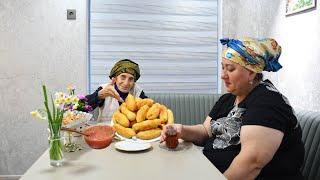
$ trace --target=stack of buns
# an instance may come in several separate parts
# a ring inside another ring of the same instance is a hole
[[[147,97],[146,99],[136,98],[129,94],[125,100],[125,102],[121,104],[119,108],[113,115],[113,126],[118,134],[126,138],[130,138],[135,137],[140,139],[145,140],[153,139],[160,136],[162,127],[167,124],[174,124],[174,119],[173,112],[164,105],[154,102],[155,101]]]

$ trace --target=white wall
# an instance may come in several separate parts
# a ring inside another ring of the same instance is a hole
[[[281,59],[281,62],[284,68],[280,71],[278,76],[271,76],[273,80],[282,92],[287,95],[293,105],[300,108],[313,110],[316,111],[320,111],[320,69],[319,71],[320,63],[320,19],[320,1],[317,1],[317,8],[306,12],[285,17],[285,8],[286,4],[283,0],[276,11],[275,10],[276,17],[270,30],[271,35],[277,39],[282,46],[283,52]]]
[[[0,100],[1,104],[0,113],[0,174],[23,174],[27,169],[43,152],[48,146],[46,139],[46,122],[38,122],[30,117],[29,112],[42,105],[41,84],[44,83],[52,90],[64,90],[69,83],[75,84],[78,92],[86,93],[87,80],[87,0],[0,0]],[[66,20],[66,8],[77,9],[77,20]]]
[[[245,36],[254,37],[272,37],[276,39],[282,47],[282,54],[280,58],[280,63],[284,66],[281,70],[275,73],[266,73],[265,76],[273,81],[276,86],[289,100],[294,107],[312,110],[316,111],[320,111],[320,71],[316,68],[320,66],[320,53],[319,49],[320,35],[320,17],[319,0],[318,2],[317,9],[302,13],[289,16],[285,16],[285,9],[286,1],[284,0],[223,0],[223,36],[228,37],[237,38]]]

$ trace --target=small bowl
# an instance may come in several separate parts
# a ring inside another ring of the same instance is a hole
[[[87,127],[84,131],[84,133],[90,135],[88,136],[84,136],[84,139],[87,144],[92,148],[97,149],[102,149],[107,147],[111,144],[113,137],[115,133],[113,127],[106,125],[94,125],[96,126],[91,126]]]

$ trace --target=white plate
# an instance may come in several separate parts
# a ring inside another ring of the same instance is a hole
[[[151,148],[151,144],[149,143],[134,142],[130,141],[120,141],[115,144],[115,148],[119,150],[126,151],[140,151],[145,150]]]
[[[153,139],[145,140],[140,139],[135,137],[135,136],[130,139],[124,137],[120,135],[116,132],[115,135],[121,140],[129,141],[134,142],[149,143],[153,142],[160,141],[160,136]],[[112,119],[110,125],[113,126],[113,121]]]
[[[120,135],[116,132],[115,134],[120,140],[124,140],[130,142],[146,143],[148,143],[155,142],[160,140],[160,136],[156,138],[147,140],[143,140],[135,137],[135,136],[130,139],[124,137]]]

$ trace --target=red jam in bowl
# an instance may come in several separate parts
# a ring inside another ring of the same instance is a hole
[[[97,149],[102,149],[107,147],[111,144],[113,136],[114,136],[114,131],[113,127],[106,125],[95,125],[97,126],[92,126],[85,129],[84,133],[87,134],[88,134],[88,136],[84,136],[84,139],[87,144],[92,148]]]

